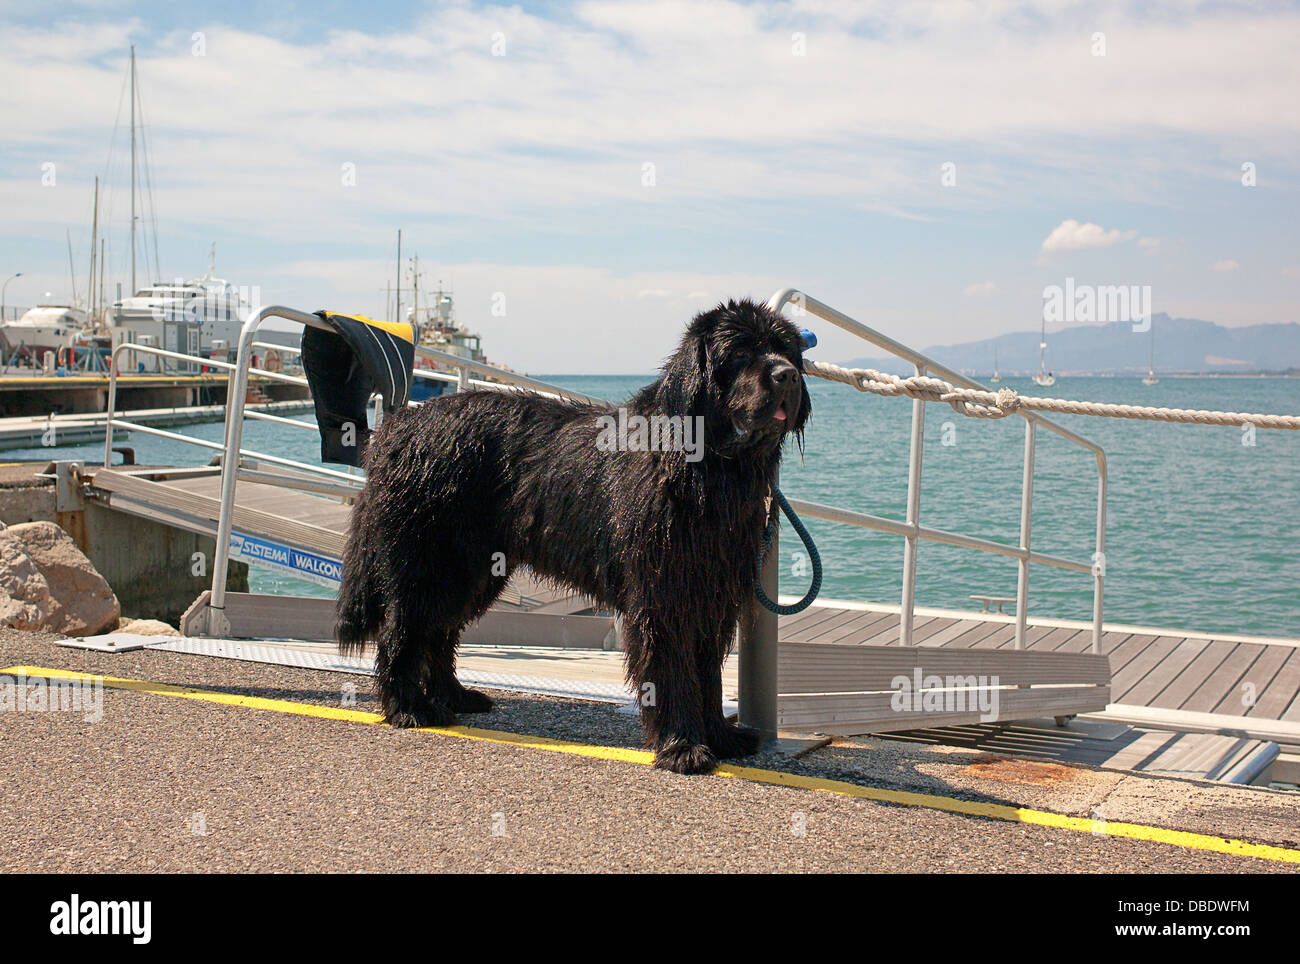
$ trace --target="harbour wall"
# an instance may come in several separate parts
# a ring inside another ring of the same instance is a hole
[[[58,511],[54,481],[37,477],[43,466],[35,462],[0,467],[0,521],[7,525],[36,521],[54,521],[67,531],[118,596],[124,617],[160,619],[174,626],[199,593],[211,588],[211,564],[215,547],[215,539],[123,513],[91,501],[69,511]],[[227,580],[227,591],[248,592],[248,565],[231,560]]]

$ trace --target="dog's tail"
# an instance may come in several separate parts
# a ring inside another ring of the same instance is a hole
[[[366,536],[364,499],[359,499],[354,509],[354,516],[343,555],[341,581],[336,610],[335,634],[340,654],[346,655],[359,654],[373,637],[384,616],[381,590],[377,584],[378,574],[373,544]]]

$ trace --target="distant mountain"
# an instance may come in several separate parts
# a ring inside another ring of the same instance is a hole
[[[1266,324],[1229,328],[1208,321],[1170,317],[1162,312],[1152,316],[1155,339],[1155,366],[1157,373],[1243,373],[1300,371],[1300,323]],[[1151,332],[1135,332],[1130,321],[1104,324],[1077,323],[1047,334],[1046,367],[1058,374],[1135,374],[1147,372]],[[956,370],[986,375],[993,370],[995,345],[998,365],[1002,375],[1026,375],[1038,372],[1039,331],[1006,334],[992,339],[922,349],[923,353]],[[847,367],[871,368],[898,374],[913,374],[912,366],[893,357],[862,357],[841,363]]]

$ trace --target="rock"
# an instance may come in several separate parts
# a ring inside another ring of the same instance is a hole
[[[179,631],[163,621],[151,619],[130,619],[124,618],[117,628],[117,632],[151,636],[172,636],[177,637],[181,636]]]
[[[4,538],[0,532],[0,624],[11,628],[33,630],[47,628],[57,621],[61,608],[51,595],[48,584],[32,559],[17,541]]]
[[[11,526],[0,532],[0,621],[13,628],[50,630],[68,635],[94,635],[117,628],[121,609],[112,589],[66,533],[53,522],[40,521]]]

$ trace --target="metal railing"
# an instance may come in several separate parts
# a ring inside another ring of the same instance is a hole
[[[1015,546],[925,526],[920,523],[921,483],[925,401],[913,398],[909,466],[907,519],[903,522],[793,499],[794,508],[811,517],[868,528],[903,536],[905,543],[900,644],[910,645],[912,638],[917,547],[924,540],[1012,557],[1019,561],[1015,648],[1023,649],[1028,611],[1030,564],[1040,564],[1093,575],[1094,583],[1092,652],[1099,652],[1103,609],[1107,474],[1106,454],[1100,445],[1032,412],[1017,413],[1025,422],[1025,435],[1019,544]],[[1098,495],[1094,555],[1088,563],[1034,551],[1031,542],[1036,435],[1039,426],[1094,454],[1098,475]],[[790,303],[914,365],[918,375],[932,374],[966,388],[988,390],[984,386],[907,347],[794,288],[784,289],[773,295],[767,305],[776,312]]]
[[[106,433],[104,455],[104,468],[111,467],[113,431],[119,429],[141,433],[222,453],[226,452],[226,445],[136,423],[116,415],[118,356],[123,353],[146,354],[178,361],[194,363],[230,372],[235,371],[235,364],[134,343],[124,342],[114,348],[111,356],[108,397],[105,418]],[[327,468],[250,450],[240,449],[240,458],[247,458],[356,483],[356,477]],[[243,414],[249,418],[297,427],[313,432],[317,431],[316,425],[267,413],[248,411]],[[274,381],[308,387],[305,378],[259,369],[253,372]]]
[[[1018,560],[1017,605],[1014,646],[1019,650],[1025,647],[1029,597],[1029,566],[1034,563],[1093,575],[1092,653],[1100,653],[1103,617],[1107,471],[1106,456],[1101,446],[1035,413],[1017,412],[1025,421],[1019,544],[1014,546],[920,524],[925,401],[913,398],[912,405],[906,519],[901,521],[790,498],[793,509],[806,516],[902,536],[905,540],[898,644],[912,646],[915,608],[917,554],[920,541],[929,541],[1011,557]],[[1089,564],[1034,551],[1031,544],[1036,435],[1040,426],[1094,454],[1098,473],[1098,495],[1094,554]],[[739,701],[741,722],[775,736],[778,720],[778,616],[755,605],[749,619],[742,625],[739,666]],[[933,374],[964,388],[985,389],[983,385],[898,342],[797,289],[788,287],[775,292],[766,305],[776,313],[792,303],[798,313],[812,314],[912,364],[917,375]],[[779,562],[779,542],[775,536],[761,576],[765,594],[776,599]]]
[[[267,317],[277,317],[333,331],[317,316],[280,306],[270,306],[253,313],[242,326],[235,362],[182,353],[130,342],[120,343],[111,353],[105,425],[104,468],[111,468],[113,435],[117,429],[140,433],[220,453],[220,507],[209,604],[208,631],[216,636],[226,631],[223,612],[233,524],[234,497],[238,480],[279,486],[344,499],[354,498],[363,485],[365,477],[242,447],[243,421],[247,418],[317,433],[316,424],[247,409],[247,395],[250,376],[310,389],[307,378],[251,366],[254,349],[293,355],[302,353],[299,347],[256,341],[255,334]],[[119,356],[125,353],[147,355],[228,372],[224,441],[219,443],[139,424],[116,414]],[[456,373],[416,368],[415,377],[456,385],[456,390],[480,389],[535,392],[553,397],[603,405],[600,400],[475,360],[416,345],[417,356],[457,369]],[[298,473],[264,470],[264,466]],[[494,379],[472,378],[471,373]],[[383,410],[377,409],[377,423]]]
[[[257,331],[265,320],[273,316],[328,331],[333,330],[318,316],[282,306],[266,306],[253,313],[242,326],[233,364],[125,342],[113,350],[106,424],[105,467],[111,465],[111,441],[115,426],[222,452],[218,524],[208,608],[208,632],[217,637],[229,631],[224,612],[237,481],[241,479],[332,495],[354,495],[364,482],[360,476],[242,448],[244,417],[316,431],[316,425],[245,409],[250,375],[309,388],[307,378],[251,367],[254,348],[292,354],[301,352],[299,348],[255,341]],[[197,363],[228,372],[225,432],[222,445],[114,418],[118,353],[126,351],[150,353],[159,357]],[[457,374],[415,369],[415,376],[456,384],[458,389],[525,390],[592,403],[598,400],[516,373],[470,359],[416,345],[416,355],[457,369]],[[259,469],[260,463],[310,474],[307,479]],[[471,378],[471,373],[488,376],[496,381]]]

